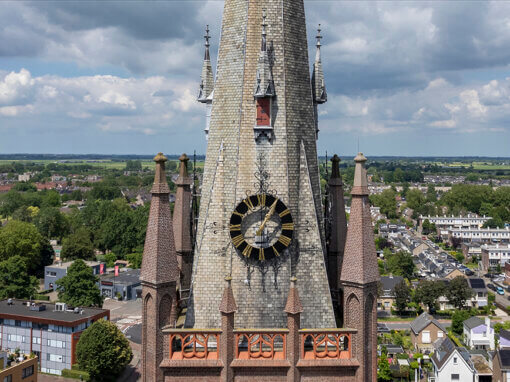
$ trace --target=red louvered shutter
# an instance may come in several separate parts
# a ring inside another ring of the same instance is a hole
[[[270,99],[268,98],[261,98],[257,99],[257,126],[270,126]]]

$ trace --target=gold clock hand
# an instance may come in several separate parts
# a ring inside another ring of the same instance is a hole
[[[278,199],[276,199],[272,205],[270,209],[266,215],[261,225],[255,234],[260,237],[266,224],[272,216],[274,214],[276,206]]]

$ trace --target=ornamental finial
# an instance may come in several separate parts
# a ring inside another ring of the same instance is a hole
[[[209,25],[206,25],[206,34],[204,36],[205,42],[206,40],[205,46],[208,47],[210,46],[210,42],[209,41],[211,37],[209,34],[210,30],[209,29]]]
[[[321,42],[320,42],[323,37],[322,38],[321,31],[321,24],[318,24],[317,34],[316,37],[317,41],[316,46],[319,47],[321,46]]]

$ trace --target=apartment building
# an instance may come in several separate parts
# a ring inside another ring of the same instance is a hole
[[[40,359],[40,370],[45,373],[60,375],[63,369],[70,369],[72,364],[76,362],[75,355],[76,345],[82,332],[94,322],[100,319],[110,319],[110,310],[95,308],[71,308],[63,303],[50,304],[29,302],[10,299],[0,301],[0,349],[13,352],[17,349],[26,354],[34,353]]]

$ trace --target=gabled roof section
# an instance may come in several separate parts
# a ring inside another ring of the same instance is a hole
[[[484,321],[479,318],[479,317],[474,316],[464,321],[463,324],[468,330],[470,330],[479,326],[484,325]]]
[[[497,351],[496,355],[499,359],[501,367],[501,369],[509,370],[510,368],[510,349],[501,349]]]
[[[448,337],[444,337],[441,341],[437,341],[434,346],[435,350],[431,358],[431,359],[435,366],[439,370],[443,368],[443,367],[454,354],[456,353],[463,359],[465,363],[471,371],[474,371],[474,367],[470,357],[469,353],[464,347],[456,348],[454,344]]]
[[[416,334],[418,334],[424,329],[431,323],[435,325],[440,329],[446,333],[446,329],[435,319],[430,315],[428,313],[424,312],[418,317],[413,321],[410,324],[411,330]]]

